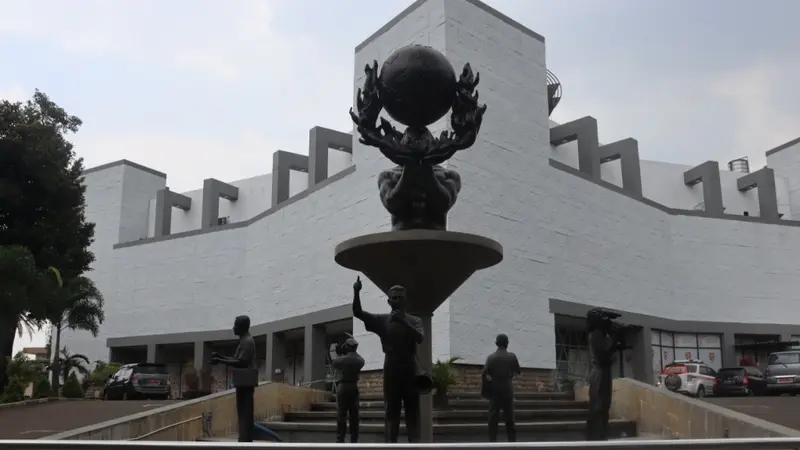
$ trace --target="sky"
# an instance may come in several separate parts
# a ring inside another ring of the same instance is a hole
[[[316,125],[347,131],[353,129],[347,113],[353,98],[354,47],[408,6],[412,0],[169,0],[75,0],[67,2],[0,0],[0,99],[27,100],[37,87],[85,124],[72,139],[87,168],[125,158],[167,173],[169,187],[176,191],[198,189],[207,177],[233,181],[269,172],[275,149],[307,153],[308,130]],[[642,158],[693,165],[709,160],[727,161],[747,155],[756,168],[764,164],[764,151],[800,136],[800,31],[800,2],[794,0],[668,0],[484,0],[488,4],[547,38],[547,66],[563,82],[563,100],[551,118],[561,123],[590,114],[599,120],[601,141],[636,137]],[[28,335],[16,341],[18,348],[29,343]],[[44,344],[41,332],[32,338],[35,344]]]

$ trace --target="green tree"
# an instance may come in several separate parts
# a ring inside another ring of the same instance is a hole
[[[51,283],[43,283],[54,287],[48,294],[48,298],[44,308],[46,312],[45,316],[52,326],[51,331],[54,335],[55,348],[60,348],[61,336],[62,331],[66,329],[78,329],[91,332],[95,338],[98,334],[100,326],[104,320],[103,306],[104,302],[103,296],[89,278],[81,276],[63,281],[59,269],[49,268]],[[64,371],[67,366],[62,365],[70,362],[67,358],[67,351],[66,346],[53,362],[51,383],[54,390],[58,393],[59,381],[58,375],[63,372],[65,381],[69,372]],[[80,357],[89,365],[88,359],[82,355],[71,355]]]
[[[7,376],[10,378],[15,378],[26,384],[26,385],[33,382],[41,376],[45,368],[44,364],[38,361],[28,359],[24,353],[18,352],[14,357],[9,359],[7,366]]]
[[[33,398],[37,399],[50,397],[52,394],[51,386],[46,376],[41,376],[34,382],[33,391]]]
[[[64,386],[62,390],[62,395],[66,398],[83,398],[83,392],[80,381],[79,381],[75,372],[72,372],[69,376],[65,381]]]
[[[32,99],[23,103],[0,100],[0,206],[0,246],[21,246],[27,248],[40,271],[50,267],[58,267],[67,280],[81,275],[89,269],[95,257],[88,248],[94,237],[94,224],[86,222],[84,191],[82,180],[83,164],[81,158],[76,158],[72,145],[67,139],[69,134],[77,132],[82,123],[80,118],[70,115],[37,89]],[[0,293],[3,297],[0,306],[0,362],[11,356],[20,316],[35,323],[40,323],[45,318],[41,315],[44,298],[28,298],[19,293],[18,281],[2,276],[0,280]],[[0,370],[0,394],[7,381],[4,370]]]
[[[90,375],[89,380],[92,383],[105,383],[109,378],[112,375],[118,371],[121,365],[117,363],[109,363],[99,360],[95,362],[95,367]]]
[[[0,403],[10,403],[23,401],[25,398],[25,394],[26,384],[20,379],[15,377],[11,377],[8,383],[7,388],[3,394],[0,398]]]
[[[58,357],[51,367],[51,372],[59,375],[66,381],[71,374],[75,373],[79,374],[83,377],[88,377],[90,373],[87,367],[90,363],[89,359],[84,355],[76,353],[74,354],[70,353],[66,346],[59,353]],[[58,388],[58,383],[51,383],[56,393]],[[58,376],[53,377],[58,380]]]

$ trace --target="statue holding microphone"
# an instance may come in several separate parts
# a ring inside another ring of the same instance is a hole
[[[405,411],[405,418],[408,441],[412,443],[419,441],[419,420],[420,394],[432,391],[432,378],[422,370],[417,359],[417,347],[425,338],[421,319],[405,311],[406,299],[406,289],[401,286],[392,286],[388,292],[388,302],[391,309],[390,314],[375,314],[364,311],[361,304],[360,293],[362,285],[359,277],[354,284],[353,315],[363,322],[367,331],[374,333],[380,338],[385,357],[383,371],[383,390],[385,405],[385,422],[384,435],[386,443],[398,443],[401,411]]]

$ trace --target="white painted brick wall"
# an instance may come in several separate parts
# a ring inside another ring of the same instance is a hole
[[[490,236],[505,245],[505,260],[499,266],[476,274],[434,316],[434,357],[461,356],[471,363],[482,363],[498,331],[510,333],[513,349],[525,366],[554,367],[554,329],[547,299],[554,298],[673,318],[795,324],[800,322],[797,308],[800,274],[794,250],[800,245],[799,228],[670,215],[551,167],[545,94],[545,46],[466,2],[458,0],[431,0],[356,54],[353,92],[363,83],[363,66],[374,59],[382,62],[392,50],[410,43],[424,43],[444,51],[457,68],[468,61],[481,73],[480,98],[490,105],[478,143],[452,160],[465,185],[450,218],[451,229]],[[87,176],[89,219],[98,222],[96,270],[91,274],[107,297],[107,320],[101,337],[93,341],[84,334],[67,334],[65,344],[93,358],[107,358],[106,337],[227,328],[235,315],[246,311],[257,324],[350,302],[355,274],[334,264],[333,247],[346,238],[389,229],[388,218],[377,197],[376,173],[390,164],[375,150],[354,142],[355,173],[247,228],[213,233],[110,251],[111,244],[120,234],[122,173],[115,168]],[[381,366],[380,343],[356,322],[355,327],[369,369]],[[382,295],[367,281],[363,294],[365,308],[375,311],[387,309]]]

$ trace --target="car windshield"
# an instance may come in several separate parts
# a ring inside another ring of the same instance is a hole
[[[794,364],[800,364],[800,353],[776,353],[769,356],[769,365]]]
[[[726,377],[731,377],[740,376],[744,374],[744,369],[742,368],[722,368],[717,372],[719,377],[723,378]]]
[[[166,374],[167,372],[166,367],[162,365],[139,365],[135,367],[135,372],[141,374]]]

